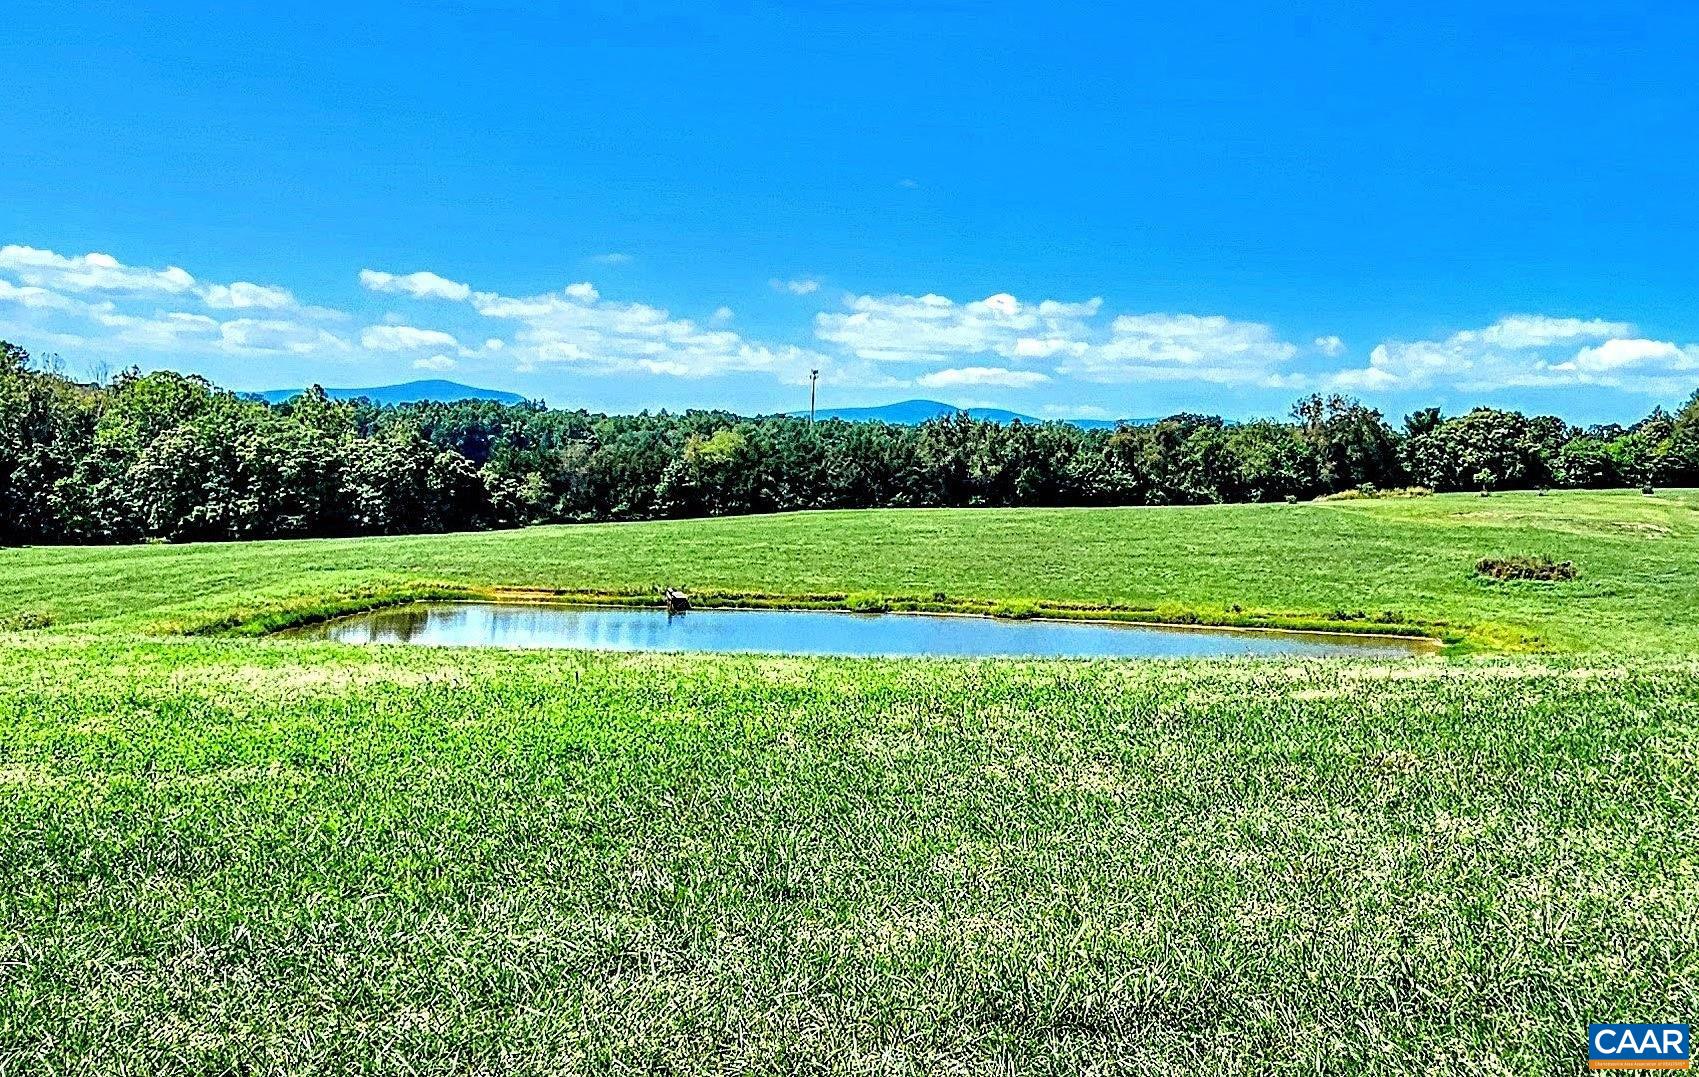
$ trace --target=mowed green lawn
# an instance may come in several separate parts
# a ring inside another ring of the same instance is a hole
[[[234,610],[260,611],[295,600],[429,582],[461,585],[618,590],[668,586],[774,595],[848,594],[1002,600],[1056,600],[1197,613],[1204,621],[1232,619],[1235,609],[1306,618],[1387,613],[1463,633],[1482,646],[1681,653],[1699,652],[1699,492],[1612,492],[1435,496],[1423,499],[1183,508],[866,511],[565,527],[461,535],[174,546],[0,550],[0,618],[42,614],[63,628],[154,630],[195,626]],[[1473,575],[1478,557],[1540,553],[1579,564],[1581,578],[1571,583],[1491,583]]]
[[[0,550],[0,617],[50,616],[52,625],[0,638],[0,1073],[1126,1072],[1578,1072],[1589,1020],[1692,1021],[1699,994],[1699,672],[1693,645],[1699,500],[1634,493],[1125,511],[840,513],[385,540],[92,550]],[[364,648],[295,640],[160,636],[163,626],[417,582],[619,590],[665,584],[776,594],[873,592],[1312,613],[1384,607],[1500,640],[1526,631],[1549,652],[1380,661],[950,662]],[[1476,556],[1542,552],[1578,562],[1575,584],[1482,584],[1470,574]]]

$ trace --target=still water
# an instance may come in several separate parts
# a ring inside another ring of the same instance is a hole
[[[1395,656],[1423,653],[1429,645],[1421,641],[1340,637],[1319,634],[1239,632],[1160,628],[1117,624],[905,614],[856,614],[826,611],[702,609],[674,615],[660,609],[447,601],[390,607],[290,631],[287,635],[344,642],[512,648],[558,648],[627,651],[762,652],[807,655],[979,657],[992,656],[1076,657]]]

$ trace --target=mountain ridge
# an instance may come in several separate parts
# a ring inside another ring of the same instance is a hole
[[[1084,429],[1111,429],[1120,424],[1140,425],[1156,422],[1153,418],[1105,419],[1082,418],[1047,420],[1007,409],[983,407],[962,408],[931,399],[915,398],[882,405],[818,409],[816,417],[822,420],[836,419],[848,422],[880,422],[910,426],[964,412],[976,420],[1004,423],[1019,421],[1026,424],[1059,421]],[[476,387],[442,379],[426,379],[388,385],[357,388],[325,388],[326,396],[336,400],[368,399],[379,405],[395,405],[425,402],[445,403],[463,400],[487,400],[507,404],[522,403],[526,398],[514,392]],[[305,389],[274,389],[246,394],[271,404],[279,404],[303,393]],[[793,417],[807,417],[807,411],[785,413]]]
[[[391,385],[360,388],[325,388],[326,396],[336,400],[348,400],[365,397],[379,404],[399,404],[423,402],[451,402],[470,399],[495,401],[510,404],[522,403],[526,398],[519,394],[506,391],[480,388],[442,379],[425,379]],[[272,404],[281,403],[303,393],[304,389],[275,389],[250,394]]]
[[[916,425],[930,420],[965,412],[973,419],[1006,423],[1018,420],[1026,424],[1040,423],[1047,420],[1006,409],[973,407],[961,408],[933,400],[916,398],[877,406],[831,408],[817,409],[817,419],[837,419],[849,422],[885,422],[900,425]],[[1149,418],[1109,419],[1076,418],[1055,420],[1086,429],[1111,429],[1120,424],[1143,425],[1157,420]],[[788,413],[803,418],[808,411]]]

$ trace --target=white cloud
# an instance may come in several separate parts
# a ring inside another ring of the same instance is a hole
[[[196,296],[206,308],[218,310],[293,310],[315,317],[336,316],[336,312],[301,307],[287,288],[241,281],[226,284],[201,281],[175,265],[161,270],[127,265],[108,254],[93,252],[78,256],[60,255],[53,251],[18,245],[0,247],[0,273],[9,273],[28,287],[51,291],[60,297],[50,302],[36,294],[33,305],[70,309],[64,293],[109,293],[115,300]],[[0,281],[9,291],[0,293],[0,298],[29,303],[31,296],[19,294],[10,282]]]
[[[994,386],[1012,388],[1028,388],[1051,381],[1049,376],[1040,372],[996,367],[973,366],[947,369],[928,373],[916,379],[918,385],[933,388],[954,388],[976,386]]]
[[[1104,383],[1161,380],[1192,380],[1223,384],[1294,385],[1298,376],[1282,372],[1283,365],[1297,354],[1297,346],[1279,339],[1268,325],[1213,316],[1171,313],[1121,314],[1106,325],[1099,320],[1102,300],[1024,302],[1005,292],[961,304],[938,294],[850,297],[848,313],[824,312],[815,317],[816,336],[868,361],[899,363],[948,363],[979,355],[1056,364],[1049,372]],[[989,365],[972,369],[1008,369]]]
[[[458,341],[453,335],[441,330],[420,328],[407,325],[371,325],[362,330],[360,340],[362,347],[375,351],[391,352],[449,348],[458,348]]]
[[[1010,354],[1017,358],[1043,359],[1059,355],[1078,355],[1089,349],[1089,345],[1086,341],[1069,339],[1064,337],[1021,337],[1016,340]]]
[[[1109,419],[1117,417],[1111,409],[1098,404],[1052,404],[1041,407],[1040,412],[1044,417],[1063,419]]]
[[[322,328],[284,319],[235,319],[218,325],[221,350],[239,354],[285,354],[301,356],[332,357],[347,353],[352,348],[347,341]]]
[[[1274,387],[1296,385],[1296,376],[1282,372],[1282,367],[1298,352],[1295,345],[1279,339],[1270,326],[1261,323],[1237,321],[1223,316],[1168,313],[1121,315],[1111,322],[1109,338],[1061,364],[1060,372],[1098,383],[1191,380],[1219,384],[1242,384]]]
[[[1679,392],[1691,387],[1699,367],[1699,346],[1638,338],[1634,325],[1628,322],[1515,314],[1482,329],[1462,330],[1440,341],[1384,341],[1372,350],[1368,367],[1338,372],[1333,383],[1347,389],[1406,390],[1441,384],[1469,391],[1488,391],[1509,387],[1553,387],[1589,385],[1652,393]]]
[[[859,358],[880,362],[931,363],[949,362],[963,356],[993,354],[1008,358],[1037,358],[1084,347],[1085,321],[1098,313],[1101,299],[1069,304],[1048,299],[1037,304],[1023,303],[1008,293],[998,293],[977,301],[959,303],[938,294],[851,297],[847,302],[849,313],[823,312],[815,316],[815,336],[843,348]]]
[[[103,331],[97,335],[86,332],[79,346],[102,351],[161,351],[175,358],[185,354],[253,356],[274,355],[316,355],[341,357],[352,348],[346,340],[321,327],[286,318],[239,318],[226,321],[201,313],[180,311],[124,312],[110,302],[88,304],[79,312],[89,326]]]
[[[296,299],[287,289],[245,282],[235,282],[228,285],[215,284],[205,286],[199,291],[203,301],[210,309],[285,309],[296,306]]]
[[[87,305],[82,302],[38,286],[20,286],[0,278],[0,302],[10,302],[26,307],[44,310],[78,310],[85,309]]]
[[[1633,333],[1633,326],[1625,322],[1532,315],[1510,315],[1482,330],[1461,332],[1453,338],[1462,341],[1477,341],[1489,346],[1508,349],[1533,348],[1585,339],[1604,339]]]
[[[89,306],[88,313],[94,322],[109,331],[109,339],[116,343],[144,349],[168,349],[199,341],[203,343],[215,343],[221,341],[219,320],[208,316],[189,312],[160,312],[140,315],[121,312],[111,302]]]
[[[559,364],[594,373],[643,373],[696,378],[739,372],[766,372],[792,382],[806,379],[807,369],[824,365],[824,357],[794,346],[771,346],[746,339],[731,330],[704,326],[648,304],[604,300],[594,286],[584,281],[554,293],[525,297],[510,297],[484,292],[473,293],[471,303],[482,316],[518,323],[510,349],[523,370]]]
[[[1282,389],[1312,385],[1357,390],[1417,390],[1437,384],[1469,393],[1519,387],[1592,386],[1665,395],[1687,394],[1699,380],[1699,345],[1648,337],[1626,320],[1517,314],[1433,340],[1384,340],[1355,369],[1298,375],[1292,360],[1346,355],[1344,340],[1325,334],[1295,345],[1262,322],[1176,312],[1114,314],[1098,299],[1024,301],[1005,291],[967,302],[936,294],[852,296],[811,319],[816,348],[756,340],[733,328],[734,311],[723,306],[696,320],[651,304],[607,298],[588,280],[537,295],[503,296],[424,270],[403,274],[364,269],[358,279],[370,291],[444,303],[438,328],[416,327],[417,313],[390,316],[383,325],[355,322],[344,312],[305,305],[286,287],[249,281],[205,282],[180,267],[135,267],[101,252],[72,255],[16,244],[0,247],[0,333],[30,346],[75,350],[72,356],[177,365],[224,358],[294,357],[309,362],[362,358],[443,371],[469,359],[511,355],[513,368],[696,378],[757,373],[795,385],[820,368],[822,386],[889,389],[919,386],[968,393],[976,387],[1012,390],[1075,381],[1074,398],[1083,385],[1177,381]],[[819,279],[775,280],[779,291],[804,297],[821,290]],[[1072,417],[1091,414],[1087,406],[1064,408]]]
[[[176,294],[191,291],[196,280],[182,268],[172,266],[159,270],[126,266],[108,254],[93,252],[80,256],[62,256],[52,251],[19,245],[0,246],[0,271],[10,272],[24,283],[63,292],[100,292]]]
[[[469,285],[448,279],[428,271],[421,271],[400,275],[369,269],[361,269],[359,276],[361,284],[372,291],[410,295],[423,299],[431,298],[458,301],[466,300],[472,294]]]
[[[1572,369],[1577,371],[1608,372],[1651,365],[1678,366],[1688,357],[1683,350],[1672,343],[1640,339],[1613,338],[1593,346],[1581,348],[1572,359],[1553,369]]]
[[[592,256],[590,260],[598,264],[610,266],[626,265],[635,260],[632,255],[622,252],[609,252]]]

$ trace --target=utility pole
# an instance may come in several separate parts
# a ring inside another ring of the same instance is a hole
[[[810,423],[812,427],[815,423],[816,385],[819,373],[819,369],[812,369],[810,372]]]

